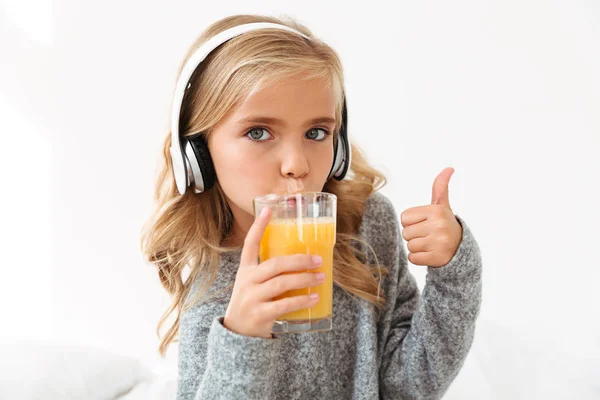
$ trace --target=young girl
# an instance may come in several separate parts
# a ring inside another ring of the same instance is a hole
[[[177,317],[160,344],[162,356],[170,343],[179,339],[179,374],[177,399],[310,399],[441,398],[459,371],[471,346],[481,298],[481,257],[477,243],[464,221],[453,213],[448,200],[448,183],[453,169],[445,169],[434,182],[432,204],[408,209],[399,217],[390,201],[377,191],[386,183],[383,176],[368,164],[358,148],[350,143],[341,63],[336,52],[296,21],[262,16],[242,15],[227,17],[211,25],[194,43],[181,66],[175,93],[170,134],[166,137],[161,171],[156,188],[157,209],[144,228],[142,243],[145,258],[157,267],[160,281],[174,299],[158,325],[158,331],[172,312]],[[270,215],[253,216],[252,198],[263,194],[288,191],[291,183],[295,191],[323,191],[337,195],[337,238],[334,255],[333,329],[325,332],[272,335],[270,331],[277,316],[314,305],[319,301],[304,295],[282,300],[273,299],[286,291],[314,286],[321,282],[314,272],[300,272],[317,268],[321,261],[308,255],[291,255],[257,265],[259,243]],[[406,261],[429,267],[422,298]],[[407,239],[408,259],[401,238]]]

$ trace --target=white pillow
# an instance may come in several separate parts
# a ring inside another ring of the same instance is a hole
[[[81,399],[98,400],[114,399],[128,392],[139,382],[152,378],[152,372],[143,366],[139,360],[93,347],[46,343],[32,340],[22,340],[0,343],[0,399],[54,400]]]
[[[115,400],[172,400],[176,398],[178,373],[178,343],[176,342],[171,345],[167,354],[164,358],[155,353],[152,357],[144,358],[144,363],[153,373],[152,380],[147,380],[140,382],[130,391]]]
[[[569,354],[543,344],[523,339],[506,327],[493,321],[480,318],[477,323],[474,342],[463,367],[445,395],[443,400],[463,400],[467,399],[488,400],[518,399],[535,400],[573,399],[582,400],[600,400],[600,360],[590,348],[590,356],[583,359],[575,354]]]
[[[154,381],[144,381],[139,383],[129,392],[115,400],[172,400],[176,398],[177,388],[177,379],[172,377],[156,375]]]

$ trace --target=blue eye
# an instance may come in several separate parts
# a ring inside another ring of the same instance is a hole
[[[268,140],[268,138],[263,138],[263,133],[267,133],[270,137],[270,134],[263,128],[253,128],[247,132],[246,136],[255,141],[261,141]]]
[[[310,139],[312,139],[316,141],[320,141],[325,140],[326,136],[330,134],[327,130],[320,128],[313,128],[307,132],[306,137]]]

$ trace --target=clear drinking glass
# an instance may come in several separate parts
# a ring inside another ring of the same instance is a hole
[[[332,329],[333,271],[333,251],[336,239],[336,227],[337,197],[333,194],[321,192],[305,192],[292,194],[271,194],[254,198],[254,215],[259,216],[264,207],[269,207],[272,211],[272,216],[261,240],[259,257],[261,262],[277,256],[299,254],[321,255],[324,263],[317,269],[305,270],[309,272],[323,272],[326,280],[321,284],[313,287],[288,291],[274,299],[315,293],[319,293],[319,301],[315,306],[288,313],[278,318],[273,326],[272,333],[288,333],[326,331]]]

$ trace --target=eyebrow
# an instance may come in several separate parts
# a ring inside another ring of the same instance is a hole
[[[239,120],[238,124],[242,125],[243,124],[252,123],[267,124],[277,126],[286,126],[285,121],[276,118],[259,116],[251,116]],[[330,117],[320,117],[307,121],[306,124],[309,125],[323,123],[330,123],[335,124],[336,120]]]

